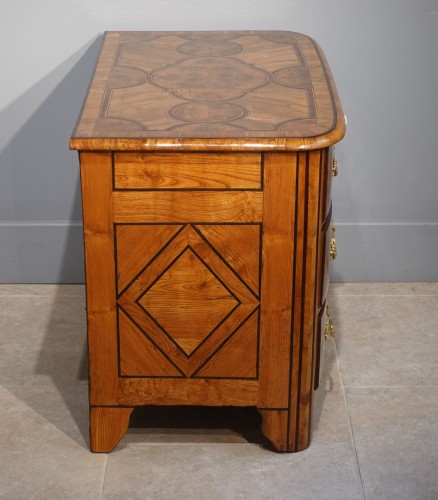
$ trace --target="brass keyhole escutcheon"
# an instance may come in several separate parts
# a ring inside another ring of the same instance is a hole
[[[324,337],[326,340],[328,336],[334,337],[336,332],[335,333],[335,328],[333,322],[331,318],[331,315],[329,307],[327,305],[326,310],[326,320],[324,328]]]
[[[329,256],[330,260],[335,260],[337,256],[337,250],[335,234],[335,226],[333,222],[332,224],[332,232],[331,236],[330,247]]]
[[[331,172],[334,177],[338,175],[338,163],[335,155],[333,155],[332,164],[332,170]]]

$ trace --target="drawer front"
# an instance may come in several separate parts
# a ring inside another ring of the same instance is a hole
[[[332,214],[331,187],[333,172],[333,161],[334,153],[333,148],[328,148],[322,151],[322,180],[320,196],[320,226],[321,228],[319,238],[319,262],[318,266],[319,280],[318,307],[320,307],[326,299],[329,283],[330,260],[335,258],[332,251],[333,239],[334,235],[332,231]]]
[[[326,310],[326,302],[324,302],[319,311],[317,318],[317,327],[315,343],[315,353],[314,376],[314,390],[318,389],[320,383],[323,366],[324,350],[325,346],[324,335],[325,326],[327,321]]]
[[[262,184],[261,154],[255,153],[243,154],[197,153],[115,153],[113,175],[115,190],[155,190],[159,189],[194,190],[261,190]]]
[[[329,210],[329,211],[323,225],[322,230],[320,237],[321,252],[320,257],[321,281],[319,299],[318,305],[321,306],[326,299],[329,285],[330,261],[331,230],[331,204]]]
[[[323,156],[324,165],[323,174],[323,185],[322,202],[321,221],[324,221],[328,215],[331,208],[331,186],[332,176],[333,154],[333,148],[329,148],[324,151]]]

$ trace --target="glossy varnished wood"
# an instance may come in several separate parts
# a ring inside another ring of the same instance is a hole
[[[191,192],[186,191],[174,192],[167,191],[146,193],[139,191],[130,192],[124,191],[119,191],[113,193],[114,213],[114,218],[117,223],[166,222],[170,223],[179,222],[195,222],[199,221],[215,223],[228,222],[249,222],[262,220],[263,192],[244,191],[214,192],[203,191]]]
[[[99,61],[81,117],[71,141],[71,148],[82,150],[226,150],[303,150],[327,147],[341,139],[345,130],[344,118],[328,65],[320,48],[311,38],[298,33],[275,31],[235,31],[231,32],[112,32],[106,33]]]
[[[132,408],[114,407],[90,407],[90,447],[93,452],[109,452],[114,449],[127,430],[129,423],[129,419],[132,412]]]
[[[259,408],[288,408],[288,386],[285,382],[285,376],[289,377],[291,338],[290,332],[292,312],[294,235],[296,204],[296,170],[297,154],[286,153],[265,155],[265,178],[263,231],[264,235],[262,244],[263,260],[262,291],[263,303],[261,314]]]
[[[133,406],[162,405],[257,406],[262,417],[262,431],[278,451],[300,451],[310,444],[313,390],[318,384],[328,278],[328,250],[331,212],[330,175],[331,145],[344,135],[344,119],[329,68],[317,44],[309,38],[292,32],[107,32],[83,111],[70,145],[80,151],[86,267],[90,389],[90,430],[92,451],[111,451],[125,432]]]
[[[182,153],[147,154],[131,153],[115,153],[114,182],[116,189],[142,190],[153,189],[188,189],[195,190],[199,189],[220,190],[238,189],[242,190],[261,189],[261,154],[244,155],[236,154]]]
[[[295,259],[293,321],[292,326],[293,334],[293,348],[291,356],[290,411],[288,449],[298,451],[307,448],[310,443],[311,423],[311,414],[314,380],[313,364],[315,359],[314,344],[314,339],[316,323],[315,315],[317,307],[316,300],[316,286],[318,279],[318,265],[317,261],[320,229],[319,207],[321,200],[320,179],[323,166],[320,151],[313,151],[300,155],[298,163],[298,199],[297,232],[295,238],[295,247],[297,254]]]
[[[95,152],[82,152],[80,156],[84,231],[85,255],[87,318],[88,332],[88,344],[89,352],[96,352],[100,355],[89,357],[90,401],[91,405],[117,405],[117,365],[118,361],[117,350],[117,325],[115,297],[115,273],[113,227],[113,210],[111,196],[112,187],[111,170],[111,154]]]

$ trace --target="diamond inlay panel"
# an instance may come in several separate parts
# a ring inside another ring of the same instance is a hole
[[[177,259],[144,294],[137,302],[154,318],[167,333],[183,350],[189,356],[221,321],[240,303],[220,282],[189,247]]]
[[[260,306],[258,283],[260,261],[259,244],[261,224],[183,224],[152,224],[124,225],[117,225],[117,261],[121,279],[129,283],[120,292],[117,300],[119,316],[119,360],[121,377],[138,376],[157,377],[161,376],[198,378],[199,369],[206,378],[255,378],[258,363],[256,355],[258,342],[258,315],[253,314]],[[230,358],[227,352],[231,346],[238,346],[237,352],[247,352],[245,366],[234,356]],[[131,270],[137,274],[125,274],[121,259],[140,260]],[[169,368],[164,376],[160,366],[153,366],[154,360],[162,357]],[[155,238],[158,234],[163,236],[156,245]],[[234,249],[226,252],[226,242]],[[249,251],[248,247],[255,247],[255,251]]]

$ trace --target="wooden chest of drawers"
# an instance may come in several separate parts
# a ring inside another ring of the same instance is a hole
[[[127,429],[132,408],[142,405],[256,406],[262,416],[262,431],[279,451],[299,451],[310,443],[312,396],[318,382],[319,358],[327,292],[331,210],[330,191],[332,145],[344,137],[344,117],[328,65],[318,45],[306,36],[290,32],[240,31],[232,32],[107,32],[94,75],[70,148],[79,150],[81,174],[85,247],[89,360],[91,450],[111,451]]]

